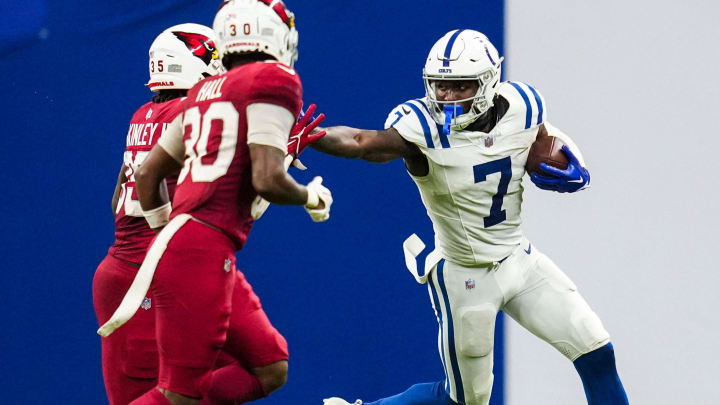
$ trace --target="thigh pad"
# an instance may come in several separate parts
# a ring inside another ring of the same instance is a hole
[[[483,357],[492,353],[493,346],[495,322],[497,311],[495,307],[491,304],[482,304],[482,305],[463,307],[459,308],[460,321],[459,336],[459,351],[464,355],[470,357]]]

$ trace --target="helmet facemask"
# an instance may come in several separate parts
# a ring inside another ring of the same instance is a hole
[[[446,124],[447,130],[463,130],[487,112],[493,105],[493,101],[500,83],[502,57],[498,55],[497,51],[487,38],[481,33],[471,30],[456,30],[448,33],[435,43],[430,52],[423,72],[423,76],[430,113],[438,124]],[[478,83],[478,91],[471,97],[459,100],[446,101],[438,100],[436,90],[436,84],[443,81],[473,81]],[[470,107],[466,110],[460,108],[466,102],[471,102]]]

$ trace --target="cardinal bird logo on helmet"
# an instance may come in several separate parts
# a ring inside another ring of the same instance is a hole
[[[214,43],[211,39],[204,35],[196,33],[192,33],[177,31],[173,31],[172,33],[187,46],[187,47],[194,55],[202,60],[208,66],[211,62],[211,61],[218,58],[218,52]]]

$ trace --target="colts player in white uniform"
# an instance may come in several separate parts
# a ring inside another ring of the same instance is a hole
[[[567,136],[547,122],[545,101],[537,90],[520,82],[500,82],[502,58],[486,36],[474,30],[454,30],[443,36],[431,49],[424,70],[427,97],[402,103],[391,112],[382,131],[363,130],[346,127],[331,127],[324,138],[311,146],[330,155],[384,162],[403,157],[408,172],[417,185],[435,231],[435,249],[426,259],[424,272],[417,272],[416,257],[425,246],[414,234],[404,244],[407,265],[418,281],[427,284],[439,325],[438,346],[446,377],[444,382],[417,384],[400,394],[371,403],[376,405],[414,404],[488,404],[493,383],[492,362],[494,327],[497,311],[502,310],[531,332],[552,345],[573,362],[581,378],[589,405],[626,405],[628,401],[616,370],[613,348],[608,332],[569,279],[551,260],[528,241],[521,230],[522,181],[529,149],[538,134],[548,133],[561,138],[567,146],[563,149],[570,163],[565,171],[543,165],[547,175],[531,174],[531,179],[539,188],[562,192],[574,192],[586,187],[590,178],[577,147]],[[348,405],[342,398],[325,399],[325,405]]]

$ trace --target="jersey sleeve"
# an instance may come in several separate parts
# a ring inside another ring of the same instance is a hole
[[[264,103],[277,105],[286,108],[295,117],[299,115],[302,105],[302,97],[303,91],[301,82],[299,76],[295,70],[280,63],[275,62],[263,63],[262,69],[254,76],[248,99],[248,105],[256,103]]]
[[[498,90],[498,94],[507,100],[509,104],[508,110],[499,123],[505,132],[518,132],[536,128],[547,120],[547,110],[545,101],[541,93],[531,86],[527,84],[519,82],[503,82]]]
[[[384,125],[384,129],[395,128],[404,139],[422,148],[431,149],[435,147],[438,132],[437,125],[430,115],[427,105],[423,99],[417,99],[408,101],[397,106],[389,114]]]
[[[251,144],[271,146],[280,149],[284,154],[287,149],[288,137],[296,118],[286,108],[274,104],[262,103],[254,103],[247,106],[246,110],[248,126],[247,139],[247,143]]]

